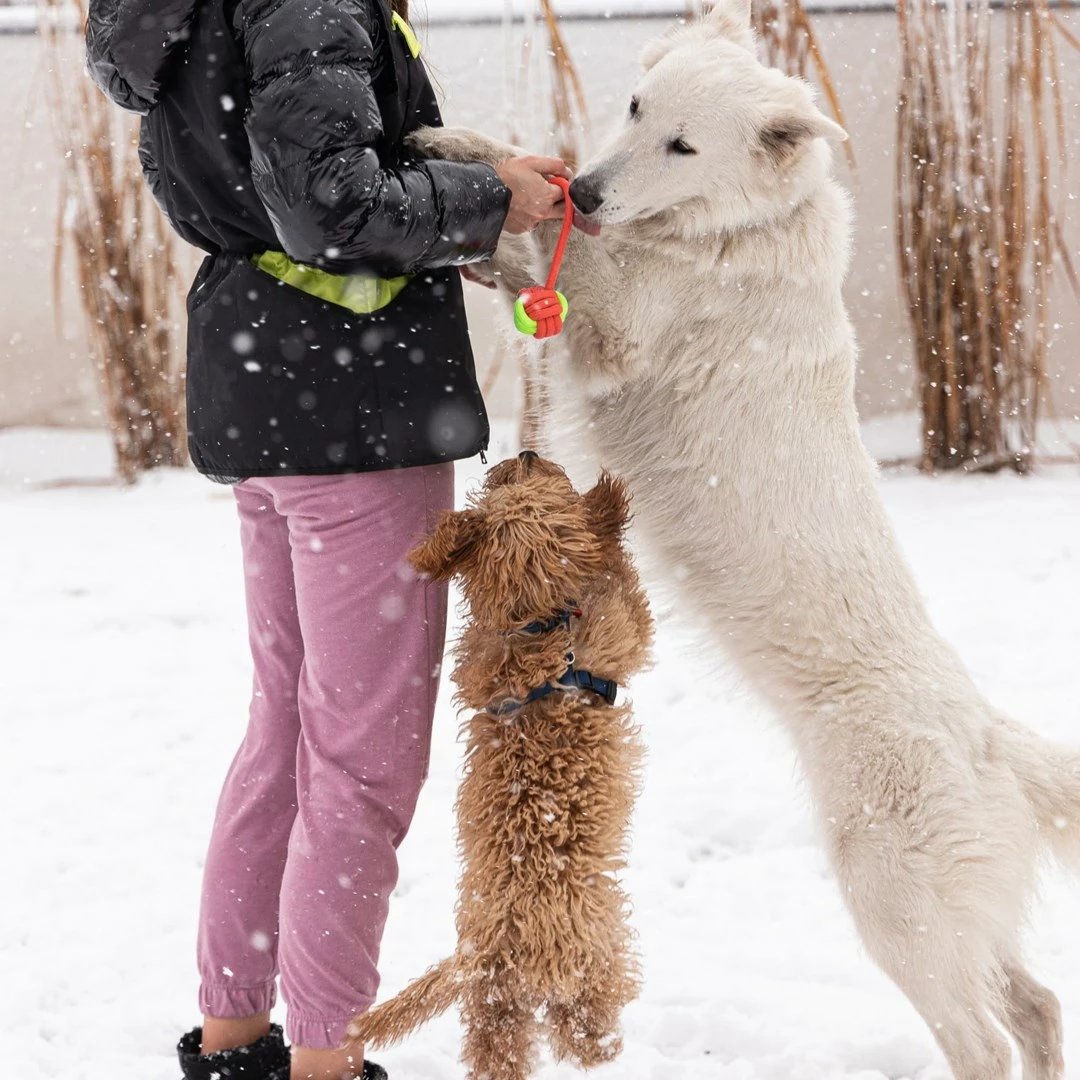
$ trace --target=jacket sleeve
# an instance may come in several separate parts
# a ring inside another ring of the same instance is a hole
[[[168,62],[187,40],[195,14],[196,0],[90,0],[85,25],[85,38],[88,68],[94,82],[118,105],[133,112],[145,114],[155,105]]]
[[[394,274],[483,260],[493,255],[511,197],[490,166],[429,160],[403,163],[397,168],[383,168],[374,146],[383,138],[382,120],[371,82],[376,56],[370,31],[353,12],[366,5],[333,6],[322,0],[242,0],[235,10],[234,27],[244,51],[250,100],[245,122],[251,147],[253,181],[285,252],[297,262],[347,272]]]

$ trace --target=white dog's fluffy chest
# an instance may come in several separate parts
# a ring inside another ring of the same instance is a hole
[[[876,492],[876,471],[861,444],[852,396],[855,353],[835,271],[822,281],[775,269],[744,250],[672,254],[653,243],[645,256],[614,243],[604,257],[640,269],[618,296],[600,296],[584,259],[566,284],[579,324],[568,323],[568,340],[548,361],[554,452],[583,476],[607,467],[628,481],[634,493],[637,528],[651,559],[662,564],[667,578],[690,583],[684,597],[714,625],[721,626],[732,650],[743,659],[768,656],[763,682],[809,695],[863,654],[890,651],[898,624],[927,633],[921,604],[906,573]]]

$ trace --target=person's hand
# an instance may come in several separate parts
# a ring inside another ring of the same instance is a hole
[[[555,220],[563,218],[563,191],[545,178],[556,175],[571,179],[571,172],[560,158],[532,156],[506,158],[496,169],[499,179],[511,190],[511,203],[503,228],[506,233],[517,234],[529,232],[544,220]]]

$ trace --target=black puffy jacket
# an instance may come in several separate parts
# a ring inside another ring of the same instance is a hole
[[[509,193],[488,166],[410,159],[402,138],[417,126],[441,123],[437,103],[408,26],[381,0],[91,0],[87,28],[88,61],[95,81],[118,105],[143,114],[139,154],[150,188],[180,236],[208,252],[189,294],[187,398],[191,455],[198,469],[217,479],[356,471],[433,463],[473,455],[487,446],[488,422],[474,373],[457,265],[491,257],[509,206]]]

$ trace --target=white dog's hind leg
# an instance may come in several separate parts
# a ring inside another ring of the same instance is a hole
[[[1060,1005],[1055,994],[1038,983],[1017,959],[1004,964],[1006,980],[1004,1006],[999,1015],[999,1019],[1016,1041],[1020,1049],[1023,1066],[1023,1080],[1061,1080],[1065,1075],[1062,1047],[1062,1026]]]
[[[985,865],[973,849],[969,858],[959,855],[950,875],[929,853],[900,849],[884,824],[876,839],[851,839],[838,854],[838,871],[854,921],[871,956],[909,999],[930,1028],[945,1055],[956,1080],[1009,1080],[1012,1049],[990,1016],[1003,1012],[1006,979],[994,943],[1006,932],[1003,926],[993,927],[995,913],[976,903],[976,908],[953,906],[997,884],[1008,903],[1009,882],[999,882],[993,865]]]
[[[876,956],[879,964],[903,991],[931,1029],[947,1060],[955,1080],[1010,1080],[1012,1048],[992,1020],[990,1013],[997,992],[991,980],[983,982],[955,964],[952,958],[943,958],[932,973],[925,970],[925,942],[910,950],[910,955],[905,958],[901,940],[898,935],[890,944],[888,957]]]
[[[952,1002],[953,1017],[942,1022],[935,1036],[946,1057],[955,1080],[1010,1080],[1012,1073],[1012,1051],[1008,1040],[1003,1036],[985,1011],[973,1011],[967,1016],[962,1016],[963,1006]],[[940,1016],[942,1010],[936,1003],[932,1011]],[[943,1006],[944,996],[937,999]]]

